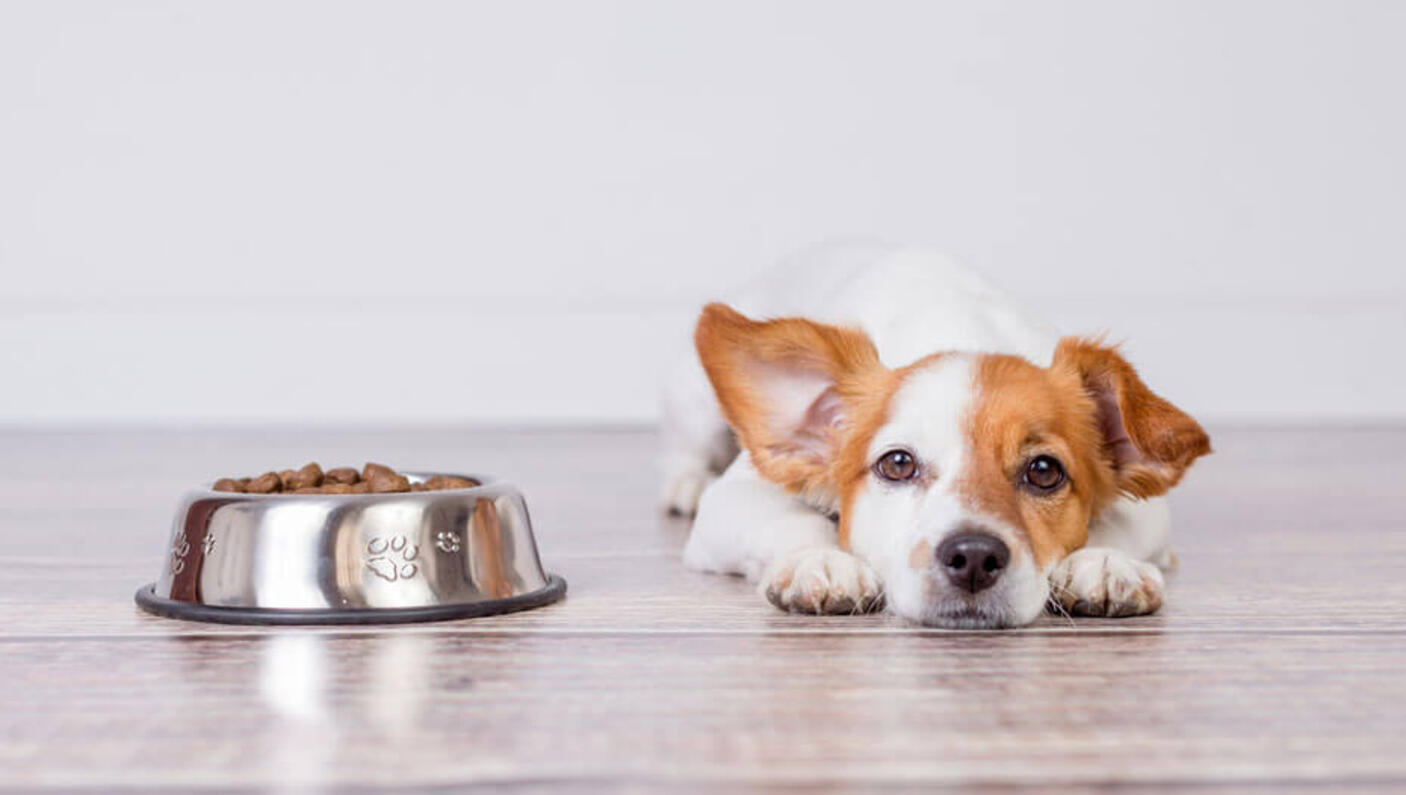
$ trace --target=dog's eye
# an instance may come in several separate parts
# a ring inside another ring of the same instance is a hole
[[[917,472],[917,463],[914,455],[905,450],[891,450],[880,457],[873,467],[879,477],[885,480],[895,482],[908,480],[914,477]]]
[[[1041,455],[1029,460],[1023,478],[1025,483],[1037,491],[1046,492],[1052,491],[1065,482],[1065,471],[1058,460],[1048,455]]]

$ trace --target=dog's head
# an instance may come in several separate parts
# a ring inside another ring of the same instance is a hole
[[[1059,560],[1085,543],[1090,520],[1121,493],[1143,498],[1167,492],[1196,458],[1210,451],[1208,436],[1194,420],[1150,391],[1115,349],[1073,337],[1061,340],[1048,369],[1006,354],[937,353],[899,369],[886,368],[864,333],[794,318],[755,322],[719,303],[704,308],[696,333],[697,349],[727,418],[759,472],[818,506],[839,513],[839,543],[868,561],[884,577],[888,604],[895,613],[928,624],[965,627],[1019,626],[1035,619],[1048,600],[1048,573]]]

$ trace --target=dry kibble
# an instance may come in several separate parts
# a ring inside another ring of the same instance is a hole
[[[388,475],[378,474],[368,480],[371,492],[379,493],[407,492],[411,490],[409,480],[402,475],[392,473]]]
[[[323,471],[317,463],[313,462],[307,464],[298,470],[291,479],[291,483],[295,489],[312,488],[320,486],[323,480]]]
[[[329,482],[340,484],[356,484],[360,479],[358,472],[354,468],[348,467],[340,467],[328,470],[324,474],[324,484]]]
[[[221,478],[212,486],[215,490],[234,493],[267,494],[277,493],[296,494],[344,494],[397,493],[468,488],[479,485],[475,480],[449,475],[434,475],[423,482],[411,483],[408,477],[384,465],[371,462],[366,463],[360,473],[352,467],[335,467],[324,472],[318,463],[311,462],[296,470],[289,469],[267,472],[255,478]]]
[[[429,478],[426,482],[426,488],[433,490],[439,490],[469,488],[478,485],[475,481],[455,476],[436,475]]]
[[[378,476],[393,476],[396,474],[393,469],[384,465],[371,462],[367,462],[364,467],[361,474],[361,479],[367,481],[372,481]]]
[[[253,479],[249,483],[245,485],[245,491],[249,493],[263,494],[279,492],[282,488],[279,474],[274,472],[268,472],[258,477]]]

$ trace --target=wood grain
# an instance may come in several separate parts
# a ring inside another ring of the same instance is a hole
[[[350,433],[270,429],[238,432],[10,433],[0,443],[0,788],[117,789],[444,788],[612,790],[1001,788],[1076,789],[1114,784],[1201,791],[1330,787],[1370,791],[1406,788],[1406,498],[1399,472],[1406,429],[1217,429],[1218,454],[1199,466],[1176,496],[1178,570],[1162,613],[1135,619],[1070,621],[1050,616],[1019,632],[955,632],[916,628],[889,617],[808,618],[778,613],[737,579],[688,573],[677,562],[688,524],[654,512],[653,434],[629,429],[515,432],[436,429]],[[261,629],[165,621],[136,611],[130,593],[156,574],[171,509],[184,487],[222,471],[371,458],[402,467],[496,472],[517,480],[528,492],[545,563],[571,582],[567,601],[538,611],[469,621],[394,628]]]

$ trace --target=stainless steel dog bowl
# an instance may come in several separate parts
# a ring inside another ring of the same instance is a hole
[[[200,489],[188,493],[178,509],[161,577],[135,594],[138,605],[151,613],[177,618],[240,624],[352,624],[447,620],[508,612],[545,605],[563,597],[566,583],[559,577],[547,574],[541,566],[524,498],[511,484],[483,476],[465,475],[482,485],[465,489],[378,494],[242,494]],[[406,473],[413,484],[431,477],[432,473]]]

